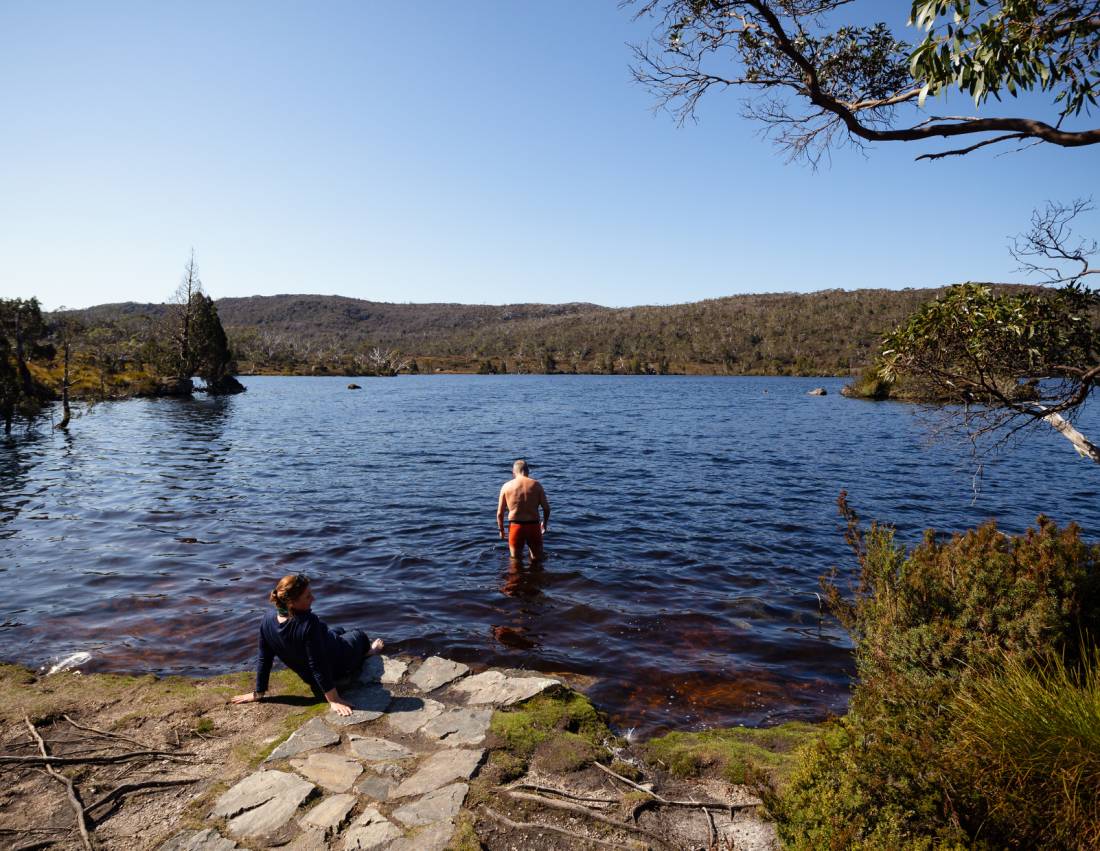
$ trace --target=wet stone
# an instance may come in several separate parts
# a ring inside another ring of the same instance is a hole
[[[273,833],[287,824],[299,806],[314,790],[314,785],[293,774],[279,771],[268,770],[254,773],[245,778],[219,797],[211,813],[212,818],[229,818],[228,827],[230,834],[242,837],[258,837]]]
[[[493,712],[493,708],[454,708],[446,711],[424,724],[420,731],[424,735],[445,742],[448,746],[465,745],[478,745],[483,742],[489,727]]]
[[[314,718],[304,724],[266,758],[265,762],[288,758],[310,750],[314,750],[338,743],[340,739],[340,735],[328,727],[318,718]]]
[[[401,732],[411,734],[428,722],[442,713],[445,708],[444,704],[428,698],[405,697],[393,700],[386,714],[386,722]]]
[[[473,775],[484,756],[485,750],[450,749],[437,752],[420,764],[419,770],[403,781],[393,793],[391,798],[399,798],[417,795],[422,795],[440,788],[457,780],[467,780]]]
[[[438,789],[425,795],[419,800],[395,810],[391,815],[409,828],[455,818],[460,810],[468,792],[468,785],[464,783],[455,783]]]
[[[362,760],[369,762],[404,759],[414,756],[413,752],[404,746],[386,739],[374,737],[353,735],[350,738],[350,746],[353,753]]]
[[[552,686],[560,685],[560,680],[538,677],[509,677],[496,670],[489,670],[471,677],[454,685],[454,691],[467,696],[467,703],[472,705],[489,704],[507,706],[530,698]]]
[[[382,802],[387,800],[396,785],[395,780],[382,776],[370,774],[355,785],[354,790],[357,794],[364,796],[373,801]]]
[[[420,831],[414,836],[397,840],[387,847],[386,851],[446,851],[455,831],[455,825],[453,821],[447,820],[432,825]]]
[[[315,829],[320,831],[326,836],[331,834],[340,828],[347,819],[357,800],[356,795],[346,794],[337,794],[323,800],[300,819],[300,824],[306,829]]]
[[[351,716],[342,716],[331,710],[325,714],[324,721],[332,727],[345,727],[375,720],[383,714],[391,702],[392,696],[390,691],[376,684],[361,684],[340,691],[341,695],[353,709]]]
[[[339,754],[331,753],[314,753],[303,759],[291,759],[291,765],[301,774],[331,792],[345,792],[349,790],[362,771],[362,766],[358,761]]]
[[[157,851],[231,851],[238,848],[237,844],[231,840],[223,837],[214,829],[205,829],[200,831],[186,831],[176,835],[158,847]]]
[[[470,670],[467,665],[442,658],[437,656],[427,658],[410,678],[410,682],[423,692],[430,692],[466,674]]]
[[[389,821],[375,808],[367,808],[353,823],[346,833],[344,839],[344,851],[369,851],[380,848],[392,840],[402,836],[402,831]]]

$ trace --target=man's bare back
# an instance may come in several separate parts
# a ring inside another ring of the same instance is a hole
[[[522,558],[522,552],[525,544],[530,549],[533,559],[539,560],[543,557],[542,536],[546,530],[550,514],[550,506],[544,490],[540,483],[529,476],[526,462],[519,460],[513,466],[514,478],[502,486],[498,501],[497,520],[500,537],[505,540],[504,517],[506,510],[511,526],[508,538],[512,558]],[[539,516],[540,506],[543,513],[541,523]]]

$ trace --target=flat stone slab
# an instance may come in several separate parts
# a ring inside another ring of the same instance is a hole
[[[430,692],[468,673],[469,669],[467,665],[449,660],[436,656],[432,656],[425,660],[417,670],[410,678],[410,682],[423,692]]]
[[[340,690],[341,695],[353,709],[351,716],[342,716],[331,710],[325,714],[324,719],[327,724],[336,727],[345,727],[375,720],[383,714],[392,700],[392,693],[378,684],[363,684]]]
[[[158,847],[157,851],[231,851],[238,848],[237,844],[231,840],[223,837],[215,830],[210,828],[199,831],[186,831],[176,835]]]
[[[552,686],[561,685],[560,680],[540,677],[509,677],[496,670],[489,670],[466,679],[454,685],[454,691],[467,695],[467,703],[472,705],[489,704],[507,706],[530,698]]]
[[[422,726],[419,731],[425,735],[443,742],[451,747],[461,745],[475,746],[480,744],[484,741],[494,710],[491,708],[453,708],[445,711]]]
[[[339,734],[323,723],[320,718],[313,718],[304,724],[266,758],[265,762],[288,758],[304,752],[329,746],[338,743],[340,739]]]
[[[422,830],[412,837],[398,839],[387,847],[386,851],[446,851],[455,831],[455,823],[449,820],[436,823]]]
[[[370,762],[405,759],[414,756],[414,752],[400,744],[386,739],[375,737],[352,735],[350,739],[351,750],[359,759]]]
[[[454,818],[461,809],[469,788],[466,783],[454,783],[438,789],[425,795],[419,800],[395,810],[391,816],[409,827],[420,826]]]
[[[344,847],[345,851],[367,851],[380,848],[392,840],[402,836],[402,831],[389,821],[375,808],[367,808],[355,821],[345,835]]]
[[[266,769],[247,776],[219,797],[211,813],[212,818],[229,818],[228,829],[232,835],[242,837],[257,837],[273,833],[285,825],[295,813],[298,807],[315,789],[314,785],[294,774]]]
[[[326,798],[302,817],[299,822],[303,828],[311,828],[321,831],[326,837],[338,830],[344,823],[357,801],[357,796],[349,794],[338,794]]]
[[[349,790],[362,771],[362,766],[357,760],[335,753],[314,753],[303,759],[293,759],[290,764],[301,774],[329,791],[341,793]]]
[[[444,712],[445,705],[429,698],[406,697],[393,700],[386,714],[386,722],[399,731],[408,734],[413,733],[429,721]]]
[[[305,829],[294,838],[288,845],[280,846],[281,851],[329,851],[329,844],[323,831],[315,829]]]
[[[367,658],[360,676],[361,681],[366,683],[377,682],[384,684],[396,684],[401,681],[408,669],[408,664],[400,660],[384,656],[375,655]]]
[[[391,798],[399,798],[417,795],[422,795],[440,788],[457,780],[467,780],[472,776],[483,759],[485,751],[455,748],[437,752],[423,762],[418,771],[403,781],[393,793]]]
[[[393,779],[368,773],[368,776],[358,782],[353,789],[358,794],[376,802],[382,802],[388,799],[397,784]]]

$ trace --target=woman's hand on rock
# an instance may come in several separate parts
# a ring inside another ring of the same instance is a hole
[[[259,701],[262,696],[262,694],[255,692],[251,692],[243,694],[237,695],[231,698],[230,702],[233,704],[241,704]]]
[[[334,700],[329,699],[330,709],[338,715],[346,717],[352,715],[352,707],[344,702],[342,698]]]

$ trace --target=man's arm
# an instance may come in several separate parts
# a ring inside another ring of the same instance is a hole
[[[504,487],[502,487],[499,496],[498,502],[497,517],[496,515],[499,535],[501,539],[505,539],[504,524],[504,518],[507,506]]]
[[[545,533],[547,527],[551,511],[550,505],[544,489],[540,486],[540,503],[543,512],[542,529]]]

